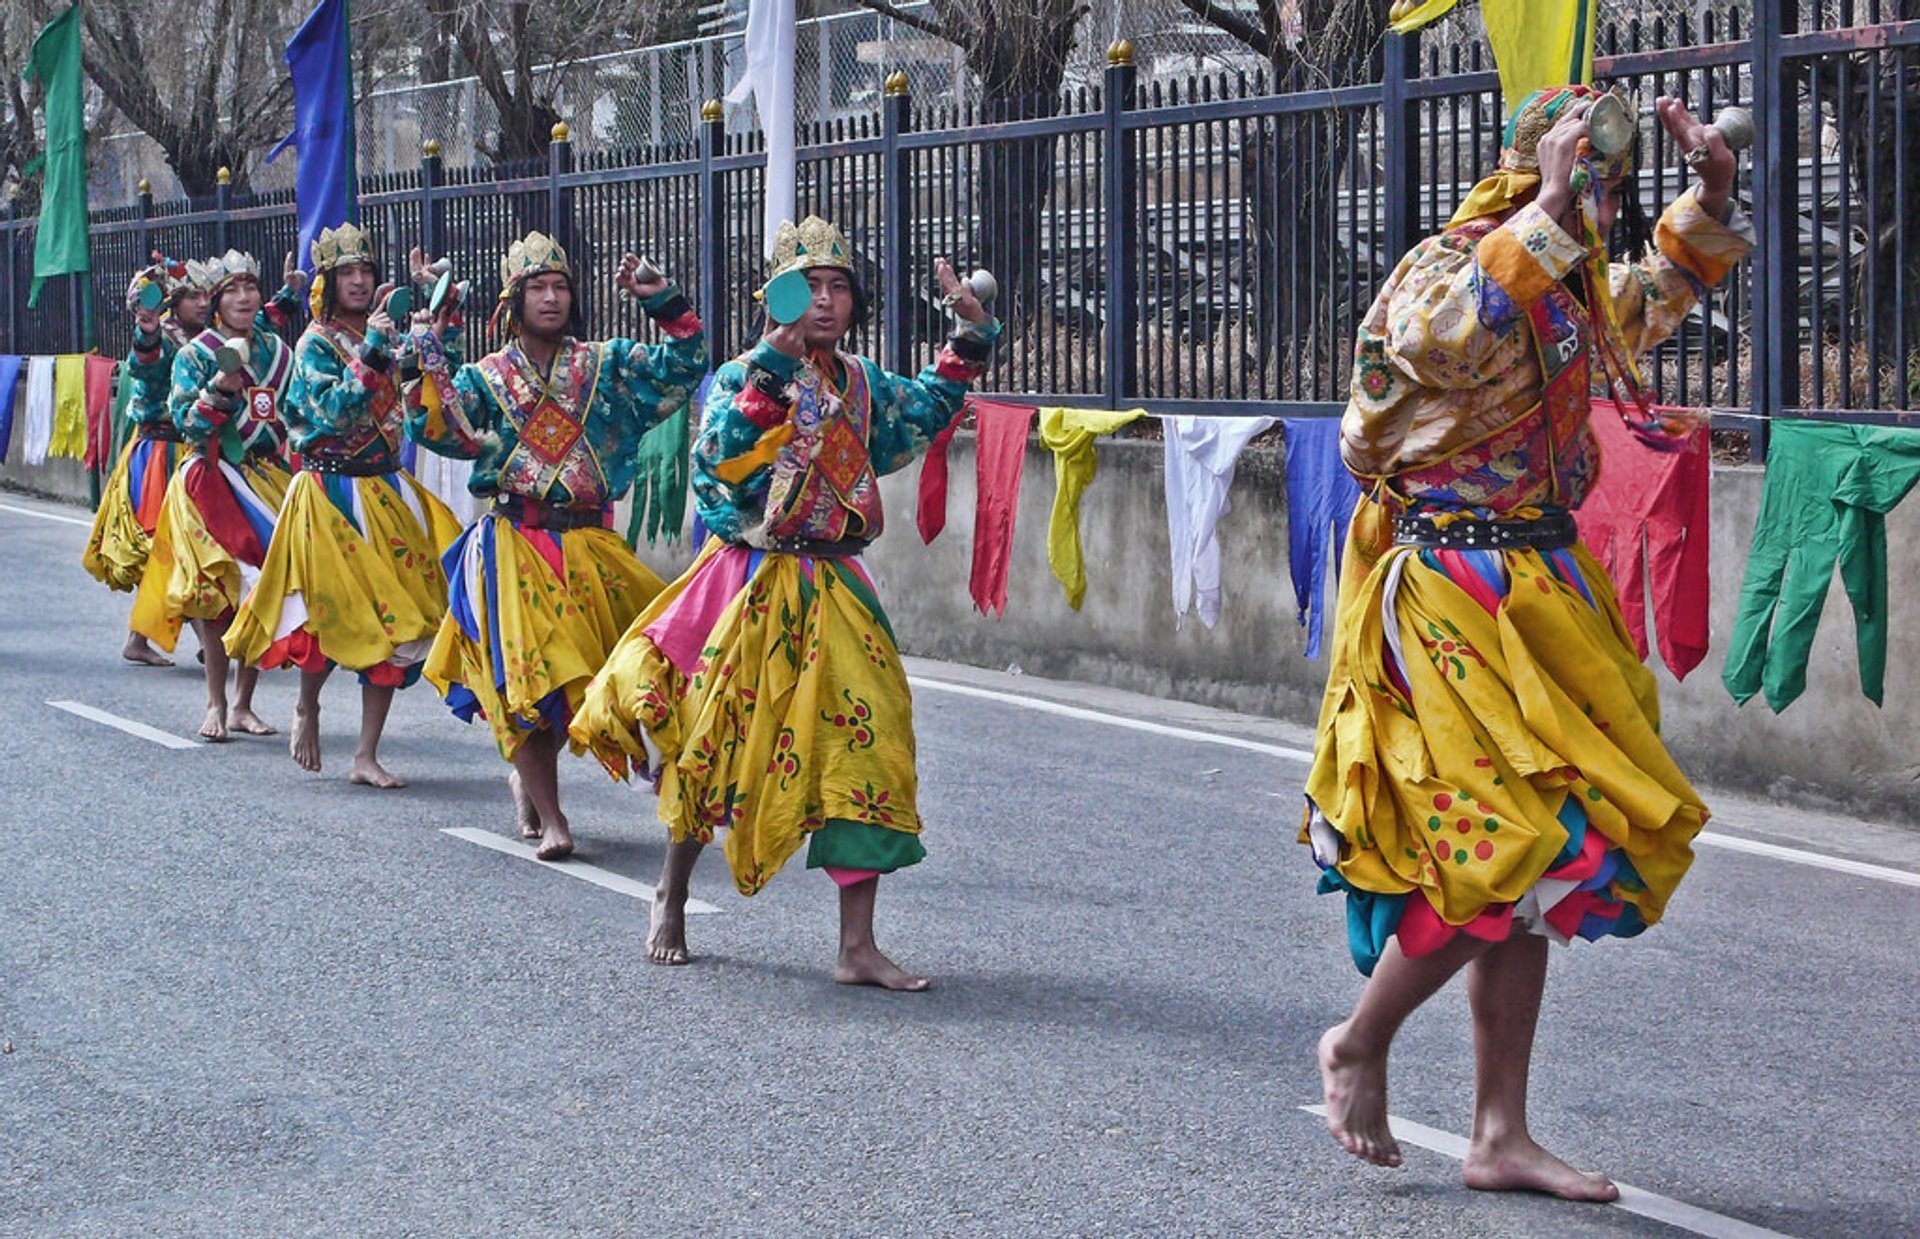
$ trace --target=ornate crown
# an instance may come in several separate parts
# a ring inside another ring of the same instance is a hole
[[[1604,93],[1614,93],[1627,103],[1631,115],[1638,115],[1637,104],[1623,89],[1616,87],[1610,92],[1578,84],[1536,91],[1516,106],[1504,128],[1500,167],[1517,171],[1537,171],[1539,167],[1538,147],[1541,140],[1554,126],[1566,108],[1579,100],[1592,100]],[[1626,150],[1614,156],[1593,155],[1603,180],[1624,174],[1632,169],[1633,149],[1630,144]]]
[[[855,270],[850,247],[843,234],[832,224],[817,216],[808,216],[797,225],[790,221],[783,221],[775,233],[769,280],[790,271],[821,267],[835,267],[851,272]]]
[[[356,225],[350,222],[331,229],[322,229],[311,245],[311,254],[316,274],[330,271],[344,264],[363,263],[374,264],[374,255],[370,237]]]
[[[185,261],[183,274],[181,280],[181,292],[211,292],[221,268],[218,260],[201,261],[190,259]]]
[[[209,292],[217,297],[220,291],[233,280],[243,276],[259,281],[261,268],[254,256],[230,248],[224,255],[209,260],[204,266]]]
[[[572,273],[567,254],[556,240],[535,230],[522,240],[515,241],[501,262],[502,298],[506,297],[514,287],[535,275],[551,272],[557,272],[571,277]]]

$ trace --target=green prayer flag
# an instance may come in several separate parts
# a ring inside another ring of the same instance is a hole
[[[43,157],[44,183],[37,232],[29,307],[35,306],[44,281],[51,276],[89,271],[84,102],[80,11],[77,2],[47,24],[32,44],[27,75],[38,80],[45,88],[46,152]]]
[[[636,547],[643,533],[651,545],[664,538],[670,542],[678,540],[685,515],[690,478],[690,412],[684,404],[674,415],[650,429],[642,440],[637,454],[638,466],[627,536],[628,545]]]

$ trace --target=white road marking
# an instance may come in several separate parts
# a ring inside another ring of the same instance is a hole
[[[1615,1180],[1621,1194],[1612,1207],[1712,1239],[1791,1239],[1785,1234],[1652,1193]],[[1464,1161],[1470,1143],[1463,1137],[1399,1117],[1389,1115],[1390,1126],[1396,1140]],[[1325,1108],[1321,1105],[1303,1105],[1300,1110],[1325,1118]]]
[[[199,743],[78,702],[62,700],[49,700],[47,705],[82,718],[103,724],[142,739],[176,750],[189,750],[202,747]]]
[[[1920,887],[1920,875],[1912,872],[1783,846],[1714,832],[1703,832],[1696,838],[1697,842],[1730,850],[1803,864],[1907,886]]]
[[[61,523],[71,524],[91,528],[93,520],[4,503],[0,503],[0,510]]]
[[[1211,732],[1146,721],[1112,713],[1065,705],[1049,700],[920,677],[908,677],[913,687],[990,700],[1042,712],[1145,732],[1258,752],[1305,764],[1312,764],[1311,752]],[[1696,837],[1697,843],[1919,888],[1920,874],[1714,832],[1703,832]]]
[[[1067,705],[1049,700],[920,677],[908,677],[912,687],[995,701],[1041,712],[1155,734],[1236,748],[1311,764],[1312,754],[1305,751],[1228,735],[1191,729]]]
[[[523,841],[473,827],[443,828],[442,832],[485,848],[534,862],[553,871],[582,880],[603,888],[638,899],[651,905],[654,899],[654,887],[571,858],[557,862],[539,861],[533,846]],[[685,910],[691,915],[717,914],[720,910],[717,906],[690,897]]]

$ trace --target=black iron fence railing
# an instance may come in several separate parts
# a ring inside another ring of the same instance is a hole
[[[1413,39],[1388,37],[1373,82],[1277,95],[1240,75],[1139,88],[1124,45],[1116,45],[1102,90],[1062,103],[956,113],[913,106],[896,74],[878,121],[817,127],[799,150],[798,207],[836,220],[856,246],[874,311],[854,342],[899,369],[914,369],[945,331],[931,275],[937,256],[996,271],[1007,329],[986,386],[1013,397],[1214,414],[1331,415],[1343,407],[1355,324],[1398,256],[1443,221],[1496,157],[1501,116],[1497,78],[1476,48],[1420,49]],[[1796,416],[1920,424],[1920,177],[1920,29],[1915,0],[1858,6],[1852,26],[1767,3],[1683,30],[1634,24],[1604,31],[1596,74],[1634,89],[1648,110],[1655,94],[1678,94],[1710,114],[1729,102],[1753,108],[1761,137],[1740,188],[1763,245],[1651,360],[1652,379],[1669,403],[1711,409],[1720,427],[1748,431],[1759,456],[1771,417]],[[470,348],[491,346],[485,315],[498,288],[498,261],[512,240],[535,228],[556,234],[573,254],[586,320],[597,335],[641,331],[635,307],[613,296],[608,277],[624,251],[653,255],[676,273],[708,321],[716,358],[744,348],[759,331],[752,291],[764,276],[761,200],[765,156],[756,137],[726,133],[717,105],[707,106],[696,142],[599,154],[576,165],[562,126],[544,163],[449,169],[429,142],[418,174],[367,179],[360,212],[391,272],[418,243],[475,282]],[[0,352],[124,351],[131,328],[120,302],[127,277],[150,250],[195,257],[237,248],[256,254],[271,281],[297,232],[290,195],[235,195],[224,186],[209,200],[140,204],[93,215],[92,323],[80,279],[57,279],[27,312],[34,221],[0,216]],[[1639,195],[1653,211],[1686,187],[1677,153],[1656,124],[1644,123]]]

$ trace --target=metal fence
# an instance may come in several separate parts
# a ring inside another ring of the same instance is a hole
[[[1429,47],[1391,36],[1365,85],[1274,95],[1257,73],[1142,84],[1123,56],[1056,110],[1004,120],[975,109],[921,108],[896,77],[877,117],[811,125],[799,153],[799,207],[839,221],[858,249],[876,312],[855,343],[898,369],[915,369],[944,331],[930,272],[936,256],[989,266],[1001,276],[1006,330],[986,386],[1014,397],[1221,414],[1327,415],[1343,406],[1355,323],[1399,255],[1443,222],[1467,189],[1494,161],[1501,110],[1496,76],[1471,42]],[[1771,416],[1920,420],[1920,187],[1920,21],[1865,3],[1810,6],[1796,16],[1774,5],[1608,29],[1596,73],[1634,88],[1649,111],[1655,93],[1682,94],[1701,111],[1740,101],[1755,108],[1762,139],[1742,186],[1763,246],[1653,357],[1651,378],[1668,402],[1711,409],[1723,428],[1750,430],[1758,452]],[[606,278],[624,250],[655,254],[680,275],[708,321],[716,358],[745,347],[758,330],[751,291],[762,279],[760,136],[732,130],[711,106],[694,139],[630,152],[581,152],[562,140],[535,166],[451,168],[435,153],[417,171],[368,179],[361,208],[393,271],[411,243],[448,255],[488,304],[506,245],[532,227],[557,233],[575,256],[587,320],[599,335],[643,330],[633,307],[613,297]],[[274,269],[295,233],[288,195],[221,195],[208,202],[153,203],[96,214],[94,295],[103,350],[123,351],[129,326],[118,305],[127,273],[150,247],[193,256],[241,246]],[[58,352],[81,343],[80,297],[58,280],[38,312],[24,313],[31,221],[0,220],[0,350]],[[1686,184],[1664,132],[1644,122],[1641,197],[1657,208]]]

